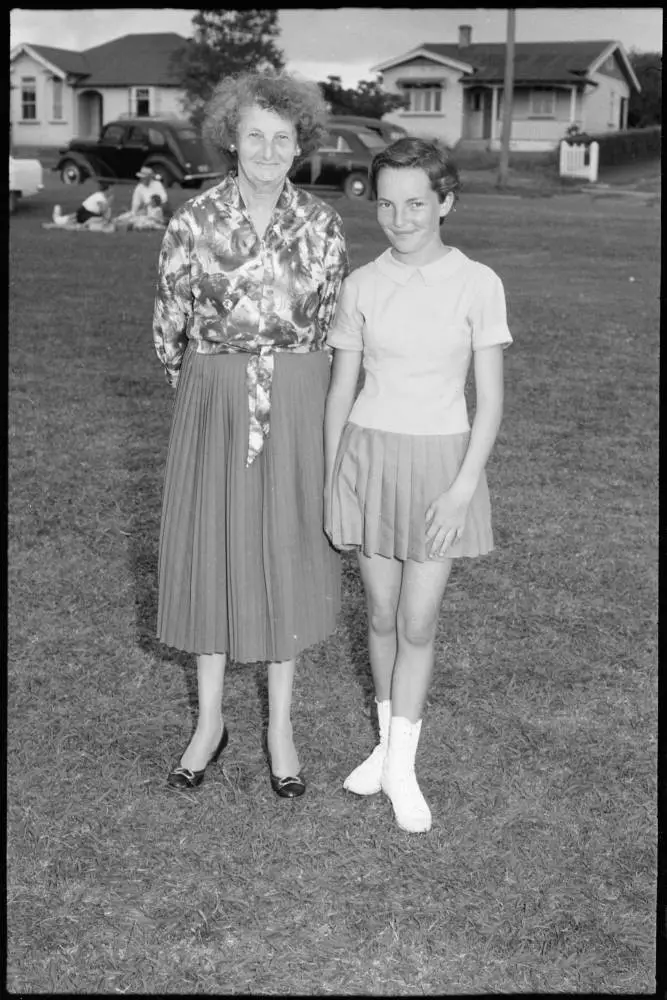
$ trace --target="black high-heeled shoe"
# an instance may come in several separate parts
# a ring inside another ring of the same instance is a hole
[[[273,790],[278,796],[286,798],[293,798],[301,796],[304,794],[306,787],[305,781],[300,773],[295,776],[289,776],[281,778],[275,776],[271,771],[270,776],[271,786]]]
[[[167,783],[170,787],[185,788],[196,788],[203,780],[206,769],[210,764],[216,762],[218,758],[227,745],[229,737],[227,728],[223,724],[223,731],[218,746],[203,769],[195,771],[185,767],[179,766],[175,768],[168,774]]]

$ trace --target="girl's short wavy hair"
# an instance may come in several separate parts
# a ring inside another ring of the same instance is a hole
[[[438,196],[441,204],[449,193],[453,193],[455,203],[458,199],[461,188],[459,172],[446,146],[440,142],[412,137],[403,137],[374,155],[369,171],[370,180],[373,196],[377,198],[377,182],[380,171],[385,168],[397,169],[418,168],[424,170],[429,178],[432,188]]]
[[[301,152],[300,158],[306,157],[321,145],[326,131],[327,108],[320,87],[314,82],[298,79],[284,72],[267,71],[263,72],[246,72],[223,78],[216,86],[206,106],[203,127],[204,135],[220,149],[229,154],[231,145],[236,143],[240,118],[244,110],[254,105],[271,111],[294,124]]]

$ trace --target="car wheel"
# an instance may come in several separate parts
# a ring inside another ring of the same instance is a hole
[[[62,166],[60,172],[61,181],[65,184],[70,185],[77,185],[83,183],[86,175],[80,166],[75,161],[66,161]]]
[[[9,191],[9,213],[12,214],[15,212],[17,207],[19,198],[18,193],[14,191]]]
[[[369,199],[371,190],[370,182],[367,176],[360,172],[353,172],[345,179],[343,187],[344,194],[351,199]]]

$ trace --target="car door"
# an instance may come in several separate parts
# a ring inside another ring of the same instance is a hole
[[[135,178],[137,172],[143,164],[150,149],[149,133],[146,125],[132,124],[126,134],[123,145],[122,168],[124,178]]]
[[[298,165],[292,177],[295,182],[309,185],[338,187],[349,171],[349,165],[352,155],[352,149],[343,132],[331,128],[323,138],[322,145],[304,161]]]
[[[104,127],[98,141],[96,151],[99,161],[99,176],[110,178],[122,178],[127,176],[123,163],[124,151],[124,140],[128,129],[123,123],[112,123]]]

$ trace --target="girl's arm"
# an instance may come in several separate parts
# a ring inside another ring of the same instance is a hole
[[[476,408],[466,455],[456,478],[448,490],[429,506],[426,515],[426,542],[431,545],[431,553],[440,555],[459,538],[463,531],[467,510],[494,445],[501,424],[503,407],[503,347],[499,344],[479,349],[474,353],[474,369],[476,396]]]
[[[337,349],[334,352],[330,383],[325,405],[324,430],[325,490],[330,486],[336,456],[343,429],[354,402],[362,355],[362,350]]]

